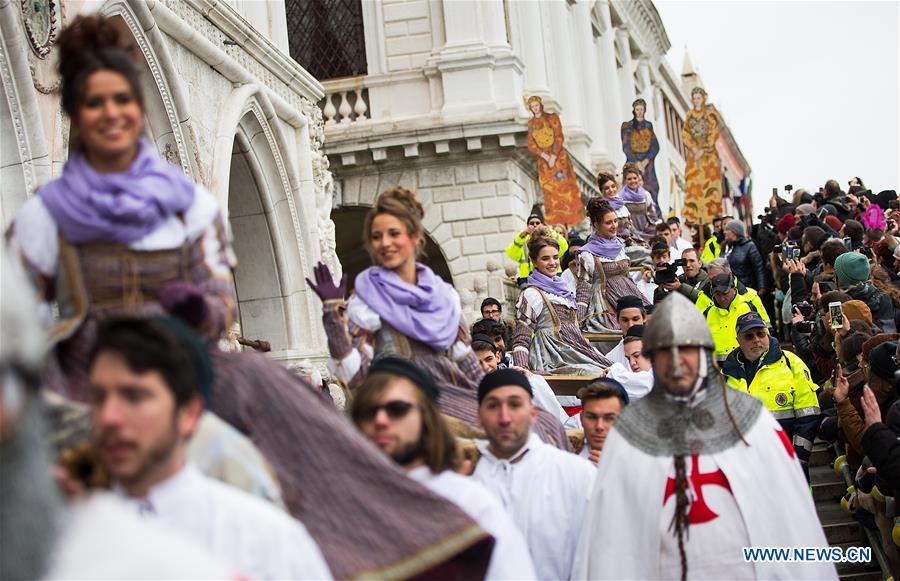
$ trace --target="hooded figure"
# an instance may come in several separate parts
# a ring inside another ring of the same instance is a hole
[[[682,578],[776,578],[835,579],[837,574],[832,563],[744,560],[743,547],[823,547],[828,546],[801,469],[787,435],[755,398],[725,386],[713,359],[713,339],[701,313],[684,297],[675,293],[660,304],[645,330],[642,347],[653,363],[655,382],[651,394],[624,409],[607,439],[577,553],[573,578]]]

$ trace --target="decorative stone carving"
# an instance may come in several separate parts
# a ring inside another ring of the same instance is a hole
[[[58,0],[19,0],[27,37],[34,53],[41,59],[45,58],[50,52],[60,29],[60,4]]]
[[[310,147],[312,158],[313,181],[316,193],[316,216],[319,239],[321,258],[339,278],[342,274],[342,268],[336,253],[335,226],[330,217],[335,193],[335,185],[333,177],[329,169],[329,161],[323,150],[325,137],[324,124],[321,110],[318,105],[306,98],[301,97],[302,111],[308,120]]]

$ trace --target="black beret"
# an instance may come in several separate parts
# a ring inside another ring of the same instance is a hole
[[[389,355],[377,359],[369,366],[369,374],[376,373],[384,373],[402,376],[408,379],[424,392],[424,394],[434,401],[438,400],[440,396],[440,390],[433,376],[426,370],[407,359],[397,356]]]
[[[482,333],[477,333],[472,336],[471,339],[473,343],[477,341],[487,343],[493,346],[494,345],[494,341],[492,337],[486,334]]]
[[[897,347],[897,342],[884,342],[874,348],[869,352],[868,361],[870,367],[870,371],[879,377],[890,381],[894,379],[894,374],[898,366],[894,361],[894,357]]]
[[[481,381],[478,388],[478,401],[480,405],[488,393],[493,390],[501,387],[512,386],[519,386],[526,390],[531,398],[533,395],[533,389],[528,379],[524,374],[514,369],[499,369],[485,375]]]
[[[627,295],[618,299],[616,306],[616,313],[618,314],[623,310],[629,308],[635,308],[644,309],[644,304],[642,300],[638,297],[631,295]]]
[[[634,325],[629,328],[629,330],[625,333],[624,337],[640,337],[642,338],[644,330],[644,325]]]

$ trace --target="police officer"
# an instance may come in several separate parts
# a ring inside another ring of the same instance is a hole
[[[749,312],[737,317],[736,330],[739,347],[733,350],[721,366],[728,385],[757,397],[772,414],[792,441],[794,449],[808,479],[808,462],[817,428],[817,419],[820,412],[816,394],[817,386],[811,379],[809,369],[801,359],[793,353],[782,350],[776,338],[769,335],[767,324],[757,312]]]
[[[735,327],[738,317],[749,312],[755,312],[761,315],[764,322],[768,323],[768,316],[764,308],[753,299],[757,293],[750,293],[748,289],[742,293],[742,286],[731,273],[723,272],[709,278],[709,291],[713,298],[707,300],[705,306],[700,305],[706,295],[702,292],[697,304],[703,311],[712,334],[715,345],[715,356],[718,361],[724,360],[738,345],[738,341],[735,335]]]

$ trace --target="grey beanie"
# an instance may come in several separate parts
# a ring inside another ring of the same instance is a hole
[[[742,237],[746,236],[746,232],[745,225],[739,220],[735,219],[730,221],[725,225],[725,229],[730,230],[738,236]]]

